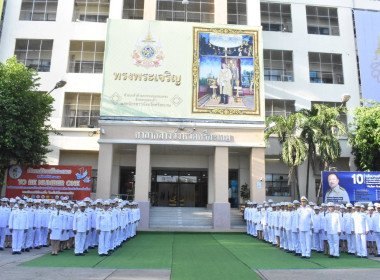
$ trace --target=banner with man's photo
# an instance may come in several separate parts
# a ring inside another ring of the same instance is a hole
[[[330,202],[342,204],[345,204],[349,202],[353,203],[360,202],[358,203],[380,202],[380,172],[322,172],[323,202],[327,203]]]

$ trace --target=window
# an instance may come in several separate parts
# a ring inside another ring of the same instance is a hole
[[[247,21],[246,0],[228,0],[227,3],[228,23],[228,24],[232,24],[247,25]]]
[[[94,127],[98,127],[98,123],[100,114],[100,105],[101,95],[93,93],[66,93],[65,95],[63,115],[62,123],[62,127],[86,128],[89,126]]]
[[[105,43],[101,41],[71,41],[70,44],[69,58],[68,73],[102,73],[103,69],[103,62]]]
[[[290,196],[290,188],[288,185],[288,175],[286,174],[266,174],[265,180],[266,188],[266,195],[269,196]]]
[[[98,22],[106,22],[109,16],[109,10],[110,0],[75,0],[74,6],[73,21],[77,21]]]
[[[183,4],[182,1],[172,0],[157,0],[157,20],[172,21],[198,22],[210,23],[214,23],[214,0],[192,0],[188,1],[188,4]]]
[[[343,70],[342,65],[342,58],[341,54],[321,53],[313,53],[309,52],[309,64],[310,82],[313,83],[341,84],[344,84]]]
[[[290,82],[294,80],[293,75],[293,66],[292,51],[276,50],[264,50],[264,76],[265,80],[276,81]]]
[[[329,107],[338,107],[342,106],[342,103],[343,102],[335,102],[317,101],[312,101],[311,104],[312,107],[315,104],[321,104],[325,105]],[[347,114],[343,112],[340,112],[340,121],[344,123],[347,127]],[[343,104],[344,107],[346,105],[344,104]]]
[[[26,67],[32,68],[40,72],[49,72],[50,70],[51,58],[52,54],[53,40],[42,40],[16,39],[15,52],[18,62],[24,63]]]
[[[271,99],[266,99],[265,102],[266,117],[277,116],[281,116],[288,117],[293,113],[295,112],[295,101],[293,100],[272,99]]]
[[[144,7],[144,0],[124,0],[123,9],[123,13],[122,18],[125,19],[143,19]]]
[[[19,19],[29,21],[55,21],[56,19],[57,8],[58,0],[23,0],[21,7],[20,15]]]
[[[261,5],[261,23],[264,31],[273,31],[292,32],[291,6],[290,4],[268,3],[263,2],[259,5]]]
[[[306,6],[307,21],[308,31],[309,34],[332,35],[339,35],[339,31],[338,14],[336,8],[318,7],[310,6]]]
[[[92,193],[96,193],[97,189],[97,178],[98,170],[96,169],[92,169],[91,176],[91,191]]]

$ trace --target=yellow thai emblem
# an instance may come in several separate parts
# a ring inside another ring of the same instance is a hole
[[[141,66],[147,68],[153,67],[157,67],[161,66],[161,62],[163,61],[164,57],[160,41],[155,39],[151,36],[150,27],[146,36],[142,39],[137,41],[135,47],[137,47],[133,50],[132,57],[135,61],[135,66]]]

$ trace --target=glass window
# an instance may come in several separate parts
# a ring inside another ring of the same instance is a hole
[[[266,117],[276,116],[280,116],[289,117],[291,114],[295,112],[295,100],[272,99],[265,99],[265,103]]]
[[[342,63],[342,59],[341,54],[321,53],[309,53],[309,64],[310,82],[313,83],[341,84],[344,84],[343,70]]]
[[[100,103],[101,95],[93,93],[65,93],[64,107],[63,114],[62,123],[62,127],[86,128],[89,127],[98,127],[98,123],[100,116]]]
[[[53,44],[53,40],[42,40],[16,39],[15,52],[18,62],[25,64],[25,66],[32,68],[40,72],[49,72],[50,68],[52,52]]]
[[[103,73],[103,62],[105,43],[102,41],[70,41],[70,46],[68,68],[68,73]]]
[[[247,21],[246,0],[228,0],[227,2],[228,24],[232,24],[247,25]]]
[[[73,21],[77,21],[98,22],[106,22],[109,16],[109,10],[110,0],[75,0],[74,6]]]
[[[23,0],[21,6],[20,15],[19,19],[27,21],[55,21],[56,19],[57,8],[58,0]]]
[[[123,13],[122,18],[125,19],[143,19],[144,9],[144,0],[124,0],[123,9]]]
[[[291,4],[268,3],[266,2],[261,2],[261,23],[264,31],[275,31],[288,32],[292,32]]]
[[[266,191],[266,195],[269,196],[290,196],[290,188],[288,185],[288,175],[286,174],[266,174],[265,179]]]
[[[184,3],[182,1],[170,0],[157,0],[157,14],[156,16],[157,20],[170,21],[200,22],[209,23],[214,23],[214,0],[191,0]]]
[[[290,82],[294,81],[292,51],[278,50],[264,50],[264,76],[265,80],[276,81]]]
[[[328,35],[332,35],[339,36],[339,31],[338,14],[336,8],[320,7],[310,6],[306,6],[307,21],[308,33],[311,34]]]

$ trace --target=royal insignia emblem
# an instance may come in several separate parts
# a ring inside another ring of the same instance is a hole
[[[148,68],[153,67],[159,67],[164,58],[162,49],[161,44],[159,40],[155,40],[152,36],[149,27],[148,34],[141,40],[137,40],[135,47],[136,47],[133,51],[132,57],[135,61],[135,65],[144,67]]]

